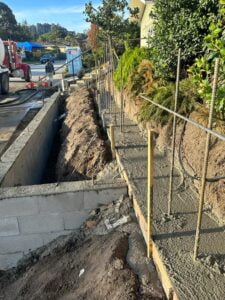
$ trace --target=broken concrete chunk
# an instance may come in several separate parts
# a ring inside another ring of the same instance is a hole
[[[130,221],[130,216],[123,216],[123,217],[116,221],[117,222],[112,223],[112,219],[111,221],[108,219],[107,218],[104,222],[106,226],[107,230],[111,230],[117,227],[127,223]]]
[[[79,278],[80,277],[84,274],[85,270],[86,269],[81,269],[79,274]]]
[[[124,268],[124,264],[123,260],[117,258],[117,259],[114,260],[114,268],[117,270],[123,270]]]

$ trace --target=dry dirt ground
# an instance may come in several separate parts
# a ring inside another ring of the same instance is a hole
[[[112,300],[137,299],[165,299],[164,295],[153,265],[150,261],[146,262],[145,246],[138,226],[132,212],[131,202],[128,198],[124,199],[120,198],[119,201],[108,206],[102,206],[92,212],[89,219],[78,232],[74,232],[69,236],[60,238],[50,243],[47,247],[43,247],[27,256],[20,264],[17,269],[7,271],[0,274],[0,299],[9,300],[52,299],[79,300],[83,299],[98,300],[108,299]],[[128,214],[132,217],[128,223],[119,227],[114,231],[107,231],[105,224],[105,219],[118,218],[124,214]]]
[[[90,92],[85,88],[80,88],[69,97],[66,102],[66,116],[61,129],[61,140],[62,144],[58,159],[56,170],[58,180],[62,181],[80,180],[94,177],[102,170],[105,165],[111,158],[109,148],[104,138],[98,121],[93,99]]]

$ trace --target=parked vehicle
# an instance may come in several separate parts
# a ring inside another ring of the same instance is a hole
[[[29,65],[27,64],[22,63],[22,58],[18,51],[17,47],[16,42],[8,40],[3,42],[0,38],[0,94],[7,94],[9,90],[9,77],[18,77],[24,79],[26,80],[24,81],[30,82],[32,78],[31,69]]]
[[[52,54],[43,54],[45,55],[41,56],[40,60],[41,64],[45,64],[48,60],[52,61],[54,64],[55,60],[55,56]]]

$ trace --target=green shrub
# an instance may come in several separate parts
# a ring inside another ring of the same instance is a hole
[[[205,38],[205,54],[200,58],[196,59],[194,64],[189,70],[193,80],[198,86],[198,93],[204,102],[209,108],[210,102],[211,104],[212,85],[214,71],[215,61],[216,58],[220,58],[220,71],[218,83],[218,88],[217,97],[215,103],[215,110],[218,118],[225,119],[225,83],[224,79],[225,75],[225,63],[224,65],[225,57],[225,33],[224,29],[225,21],[225,1],[221,0],[220,12],[216,19],[212,21],[209,28],[210,32]]]
[[[141,93],[143,93],[148,94],[152,89],[154,85],[154,72],[152,64],[150,61],[145,59],[139,65],[130,75],[128,80],[127,89],[128,92],[131,96],[136,97]]]
[[[183,115],[187,116],[194,110],[199,99],[197,95],[196,86],[190,79],[185,79],[180,82],[179,96],[178,103],[178,112]],[[172,120],[173,117],[174,116],[154,105],[149,102],[145,101],[142,106],[138,117],[140,122],[147,122],[152,120],[159,124],[164,125],[168,123]],[[172,110],[174,109],[175,89],[175,83],[167,83],[167,85],[156,86],[151,93],[147,96],[156,103],[160,104]]]
[[[132,49],[128,48],[124,53],[120,59],[118,63],[117,67],[114,73],[114,78],[115,86],[119,89],[121,89],[121,62],[122,64],[122,72],[123,76],[122,77],[123,85],[125,86],[127,85],[130,74],[138,67],[142,60],[151,58],[150,57],[150,50],[146,48],[136,48]]]
[[[155,0],[151,17],[152,17],[154,22],[153,33],[149,40],[150,46],[153,50],[152,55],[152,59],[158,76],[162,78],[169,79],[175,78],[176,72],[178,49],[181,48],[182,56],[181,54],[182,64],[181,63],[182,70],[182,75],[185,76],[186,67],[191,65],[196,57],[203,52],[203,42],[204,38],[208,33],[208,29],[211,15],[216,15],[218,11],[218,0]]]

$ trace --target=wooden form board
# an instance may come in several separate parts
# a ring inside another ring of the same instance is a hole
[[[178,294],[177,293],[172,283],[161,256],[156,244],[152,240],[152,257],[155,265],[162,285],[165,293],[168,299],[171,300],[179,300]],[[116,157],[117,161],[120,171],[121,174],[127,182],[129,195],[133,200],[133,205],[136,216],[144,238],[146,243],[147,243],[147,224],[146,220],[138,203],[137,197],[135,191],[135,189],[132,183],[129,178],[125,168],[121,161],[121,160],[117,150],[116,153]]]

